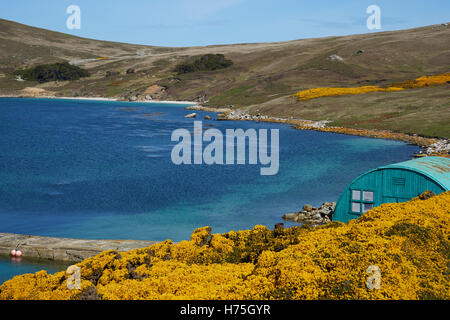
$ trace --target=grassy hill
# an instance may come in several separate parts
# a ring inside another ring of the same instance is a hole
[[[362,128],[386,129],[429,136],[450,137],[450,113],[449,84],[430,88],[415,89],[399,92],[381,92],[352,96],[329,97],[299,102],[289,96],[301,90],[318,87],[345,87],[389,84],[428,75],[450,72],[450,32],[450,25],[437,25],[407,30],[347,36],[297,40],[288,42],[206,46],[202,47],[171,48],[134,45],[86,39],[32,27],[0,19],[0,94],[20,95],[26,87],[39,87],[44,94],[63,96],[98,96],[122,98],[151,96],[155,99],[180,100],[197,100],[208,106],[218,107],[229,106],[271,116],[318,120],[329,120],[335,125]],[[40,83],[29,81],[17,81],[13,74],[14,70],[27,68],[39,64],[61,62],[68,61],[88,70],[91,76],[76,81]],[[177,66],[207,54],[223,54],[234,63],[225,69],[193,72],[181,74],[175,71]]]

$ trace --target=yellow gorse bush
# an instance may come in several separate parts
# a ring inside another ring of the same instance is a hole
[[[317,98],[331,96],[335,96],[357,94],[363,94],[373,92],[384,92],[401,91],[410,88],[417,88],[444,84],[450,81],[450,73],[443,74],[432,76],[423,76],[419,78],[398,83],[395,83],[387,87],[373,86],[368,86],[344,88],[315,88],[301,91],[291,96],[297,99],[299,101],[304,101]]]
[[[320,227],[298,227],[270,230],[263,226],[256,226],[251,230],[230,232],[223,234],[211,234],[211,227],[196,229],[189,240],[174,244],[169,240],[141,249],[125,252],[107,251],[77,264],[81,269],[81,290],[67,290],[67,275],[65,271],[50,275],[43,271],[37,273],[17,276],[0,286],[0,299],[269,299],[450,299],[449,273],[450,235],[449,221],[450,207],[450,191],[426,200],[414,199],[409,202],[397,204],[385,204],[346,224],[336,222]],[[370,265],[379,266],[381,273],[381,284],[379,289],[368,290],[366,283],[369,276],[366,271]]]
[[[404,88],[417,88],[430,86],[446,84],[450,81],[450,73],[444,73],[446,74],[442,74],[433,76],[423,76],[416,79],[398,83],[394,84],[392,84],[392,86]]]
[[[392,87],[384,88],[376,86],[362,86],[364,87],[340,88],[317,88],[301,91],[293,95],[293,97],[297,97],[298,100],[303,100],[303,101],[321,97],[334,96],[346,95],[355,94],[362,94],[372,92],[402,91],[403,88]]]

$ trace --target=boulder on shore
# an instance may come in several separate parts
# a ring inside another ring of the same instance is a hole
[[[292,221],[298,223],[317,225],[325,224],[331,222],[336,204],[335,202],[329,203],[331,202],[324,202],[319,208],[315,208],[311,205],[304,205],[301,211],[293,213],[289,213],[282,215],[282,219]]]
[[[297,213],[286,213],[288,214],[284,214],[282,217],[283,219],[288,220],[293,220],[297,217]]]
[[[196,113],[193,113],[186,115],[185,118],[196,118],[197,114]]]

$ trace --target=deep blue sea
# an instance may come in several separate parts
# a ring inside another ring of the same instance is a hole
[[[326,201],[336,201],[344,187],[361,173],[376,167],[409,159],[418,148],[402,142],[329,133],[296,130],[287,125],[238,121],[215,121],[215,113],[198,112],[197,120],[202,120],[204,129],[215,127],[224,133],[227,128],[279,129],[280,153],[280,165],[278,174],[273,176],[260,176],[260,165],[174,165],[170,157],[172,149],[177,143],[171,141],[172,130],[183,128],[193,131],[193,119],[183,118],[192,111],[184,109],[184,105],[72,100],[0,98],[0,232],[62,237],[101,239],[187,240],[195,228],[210,225],[215,233],[251,228],[258,224],[272,228],[275,223],[282,222],[281,215],[298,210],[305,204],[319,205]],[[4,280],[2,270],[11,269],[11,265],[0,262],[0,283]],[[210,115],[214,120],[203,120],[204,115]]]

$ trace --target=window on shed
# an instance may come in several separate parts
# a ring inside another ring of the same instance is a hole
[[[361,211],[361,204],[357,202],[352,202],[352,212],[355,212],[360,213]]]
[[[374,206],[373,203],[363,203],[363,213],[364,213],[372,209],[373,209]]]
[[[362,190],[351,190],[352,197],[351,202],[351,212],[354,213],[362,213],[366,212],[370,210],[374,207],[374,191]]]
[[[372,202],[374,201],[374,192],[370,191],[363,191],[363,201],[367,201]]]
[[[361,200],[361,191],[359,190],[352,190],[352,200],[359,200],[357,201]]]

